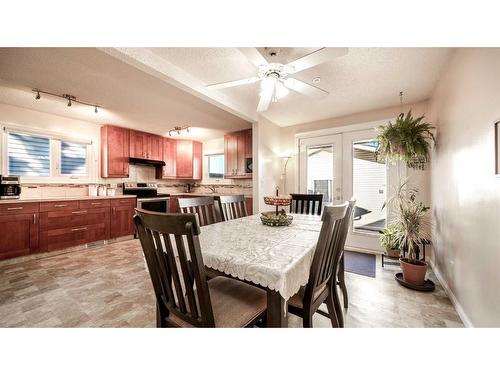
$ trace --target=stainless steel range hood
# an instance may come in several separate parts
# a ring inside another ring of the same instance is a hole
[[[166,165],[164,161],[158,160],[153,160],[138,158],[129,158],[129,162],[130,164],[143,165],[157,167],[162,167]]]

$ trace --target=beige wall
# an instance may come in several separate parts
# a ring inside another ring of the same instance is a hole
[[[494,121],[500,119],[500,49],[457,49],[444,71],[430,101],[430,117],[438,126],[438,142],[432,162],[432,181],[433,213],[435,222],[434,245],[434,262],[437,270],[451,291],[463,318],[474,326],[500,326],[500,178],[494,176]]]

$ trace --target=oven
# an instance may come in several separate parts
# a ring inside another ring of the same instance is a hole
[[[168,213],[169,211],[169,203],[170,197],[165,197],[160,196],[152,198],[137,198],[137,207],[145,210],[157,212]]]
[[[170,194],[158,194],[158,187],[156,183],[123,183],[123,195],[135,195],[137,198],[137,207],[145,210],[157,212],[168,213],[170,208],[169,206]]]

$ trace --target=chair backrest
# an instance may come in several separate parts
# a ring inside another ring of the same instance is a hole
[[[198,220],[199,225],[202,226],[212,224],[220,221],[219,216],[218,209],[215,204],[214,197],[205,197],[181,198],[178,199],[178,209],[180,213],[190,213],[197,214]]]
[[[294,193],[290,194],[292,198],[290,205],[290,213],[307,214],[313,214],[321,215],[322,210],[322,206],[323,194],[300,194]]]
[[[343,219],[345,218],[348,207],[348,203],[346,202],[340,205],[330,206],[326,206],[323,211],[322,220],[322,225],[312,262],[310,272],[308,283],[305,288],[304,301],[304,306],[310,306],[313,298],[322,287],[329,282],[332,275],[338,261],[336,254],[339,248],[338,243],[341,239],[342,231],[341,233]]]
[[[226,221],[248,216],[244,195],[231,195],[227,196],[220,196],[215,198],[219,205],[219,210],[221,215],[222,221]]]
[[[194,326],[201,327],[213,327],[215,324],[206,275],[201,253],[199,239],[200,229],[195,214],[172,213],[168,214],[137,209],[134,219],[156,296],[159,309],[168,310],[167,318],[169,325],[175,326],[179,325],[170,319],[172,315]]]

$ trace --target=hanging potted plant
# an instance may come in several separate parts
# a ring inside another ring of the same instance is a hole
[[[405,161],[408,167],[418,169],[423,169],[425,164],[429,161],[431,143],[435,142],[435,138],[432,132],[434,128],[431,124],[424,121],[424,115],[414,119],[410,110],[407,114],[401,113],[393,124],[390,120],[388,124],[377,128],[378,134],[377,139],[378,143],[377,154],[377,158],[381,161]]]
[[[395,216],[391,224],[394,225],[395,239],[407,252],[407,258],[400,258],[400,262],[404,280],[408,283],[416,285],[422,285],[424,284],[427,267],[427,262],[417,259],[416,252],[418,245],[421,241],[430,239],[430,220],[428,216],[429,207],[416,200],[418,191],[416,188],[409,188],[407,185],[408,179],[398,187],[395,195],[387,202],[392,205]]]
[[[395,224],[391,224],[382,230],[380,236],[380,244],[386,251],[387,256],[395,258],[399,258],[401,250],[400,244],[397,238],[398,233],[398,229]]]

